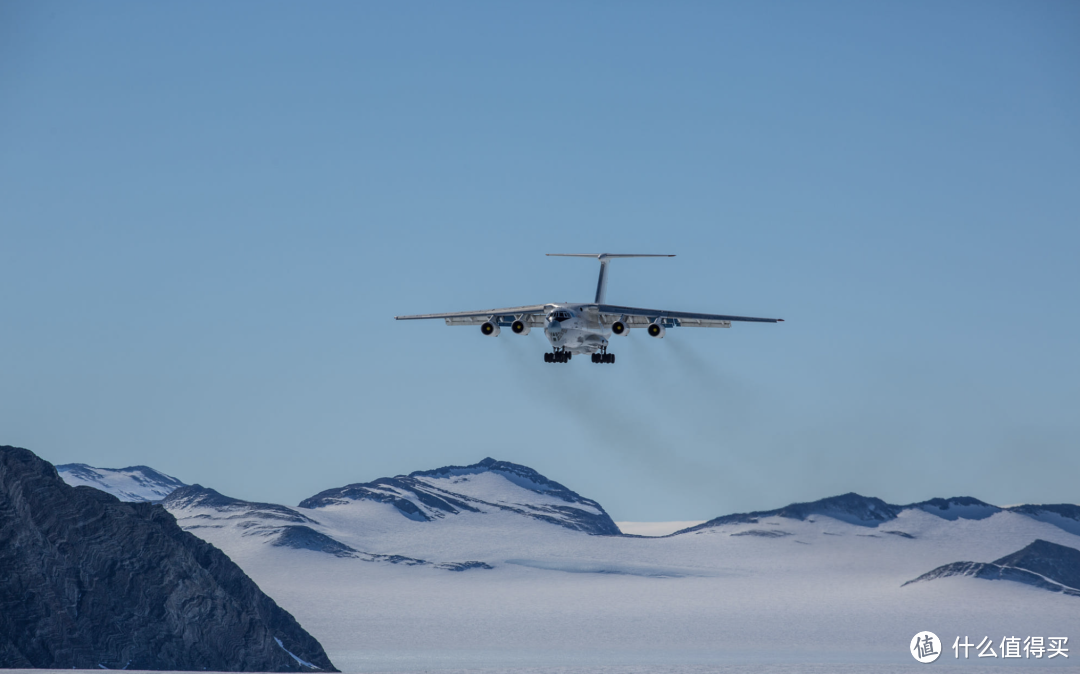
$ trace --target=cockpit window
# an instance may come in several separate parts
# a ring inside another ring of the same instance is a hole
[[[570,320],[573,316],[571,312],[564,310],[557,310],[551,314],[551,319],[562,322],[563,321]]]

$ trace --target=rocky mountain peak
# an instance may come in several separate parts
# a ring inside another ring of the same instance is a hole
[[[1075,590],[1080,590],[1080,550],[1036,538],[1032,543],[1018,551],[994,561],[992,564],[1021,568],[1051,579]]]
[[[938,567],[903,584],[907,585],[958,576],[965,576],[989,580],[1005,580],[1022,583],[1053,592],[1080,597],[1080,550],[1040,539],[1036,540],[1022,549],[989,563],[958,561]]]
[[[22,448],[0,446],[0,633],[0,668],[116,668],[178,670],[251,671],[335,670],[319,643],[218,549],[182,529],[163,507],[148,503],[127,503],[97,489],[66,484],[52,465]]]

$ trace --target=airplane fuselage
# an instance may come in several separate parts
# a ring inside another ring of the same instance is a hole
[[[556,352],[560,350],[575,354],[590,354],[606,350],[611,333],[610,327],[604,326],[595,304],[554,304],[546,313],[544,324],[544,334]]]

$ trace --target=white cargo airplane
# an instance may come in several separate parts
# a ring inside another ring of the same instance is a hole
[[[573,354],[591,354],[593,363],[615,363],[615,354],[608,352],[610,335],[628,335],[631,327],[642,327],[652,337],[663,338],[668,327],[697,327],[730,328],[732,321],[776,323],[784,319],[719,315],[622,307],[605,304],[608,265],[611,259],[641,257],[675,257],[671,255],[603,254],[547,254],[551,256],[598,258],[601,265],[594,303],[558,303],[476,311],[402,316],[396,316],[396,320],[444,319],[447,325],[479,325],[482,333],[488,336],[499,336],[501,326],[509,326],[513,333],[526,336],[533,327],[542,327],[554,351],[544,354],[545,363],[568,363]]]

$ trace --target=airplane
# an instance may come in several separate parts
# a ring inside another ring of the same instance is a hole
[[[489,310],[398,316],[395,320],[444,319],[447,326],[479,325],[482,335],[497,337],[503,327],[509,327],[514,334],[528,335],[532,328],[542,328],[553,349],[543,355],[546,363],[568,363],[574,354],[591,354],[593,363],[615,363],[615,354],[608,352],[611,336],[628,336],[631,328],[644,328],[648,336],[663,339],[668,328],[681,327],[730,328],[732,322],[780,323],[784,319],[705,314],[618,306],[605,304],[609,262],[614,258],[676,257],[672,255],[642,254],[581,254],[551,253],[547,256],[595,258],[601,264],[594,303],[554,303]]]

